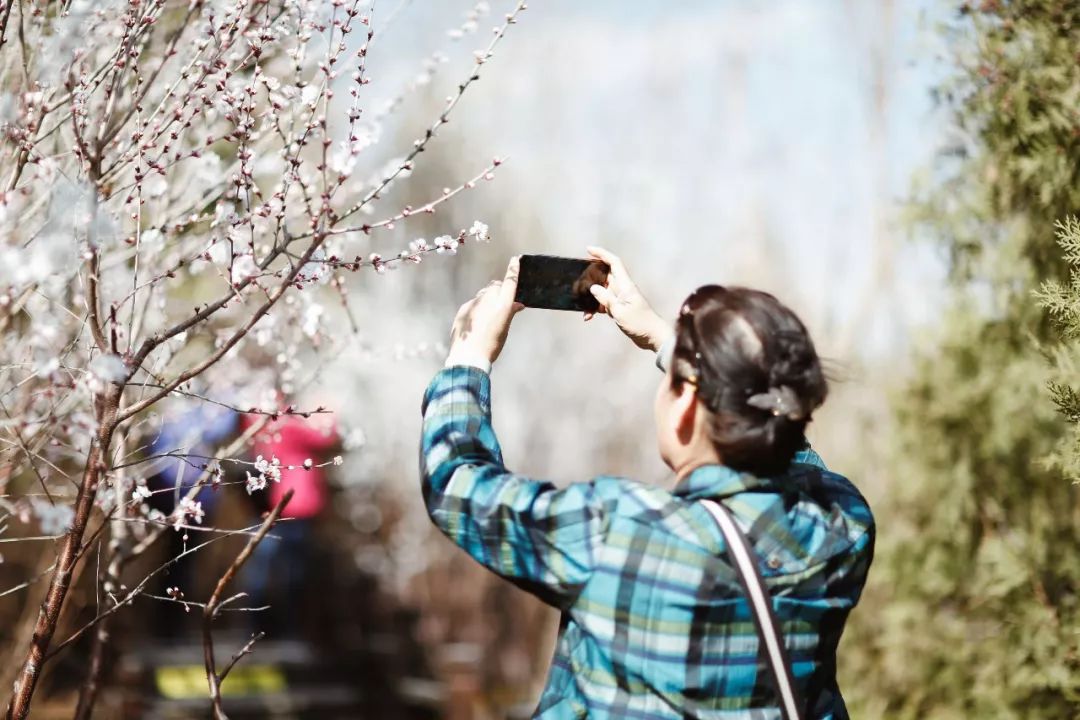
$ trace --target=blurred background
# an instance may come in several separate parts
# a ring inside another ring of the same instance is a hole
[[[548,0],[530,5],[403,188],[392,190],[387,206],[421,205],[503,159],[494,176],[438,210],[362,239],[361,252],[391,257],[411,242],[485,222],[493,239],[384,274],[348,275],[349,316],[328,301],[326,326],[338,328],[345,348],[300,399],[334,409],[341,450],[345,463],[326,468],[332,496],[311,537],[308,583],[293,605],[301,642],[271,644],[234,692],[282,689],[275,666],[320,666],[338,685],[317,691],[323,700],[343,693],[339,710],[304,715],[300,690],[282,707],[253,709],[250,716],[528,718],[542,689],[556,630],[555,612],[475,566],[432,528],[421,504],[417,466],[421,394],[441,363],[455,309],[521,252],[582,256],[588,244],[619,253],[658,312],[672,318],[684,297],[702,283],[740,284],[771,290],[804,318],[832,375],[830,402],[815,416],[809,438],[831,467],[850,477],[870,499],[880,526],[878,557],[839,652],[841,684],[855,718],[1080,718],[1080,622],[1076,440],[1046,387],[1075,377],[1074,333],[1053,330],[1034,294],[1045,280],[1068,280],[1070,270],[1054,240],[1054,223],[1080,208],[1080,84],[1075,59],[1080,10],[1059,0],[999,3],[862,0]],[[527,311],[519,315],[493,377],[495,426],[512,470],[563,484],[609,473],[661,484],[669,479],[655,449],[651,402],[660,377],[649,354],[635,349],[604,316],[585,324],[573,313]],[[433,122],[510,4],[411,0],[379,0],[368,68],[382,140],[365,155],[372,170],[403,155]],[[132,632],[121,643],[102,717],[120,716],[137,687],[177,702],[142,711],[146,717],[188,717],[206,708],[196,644],[140,643]],[[184,654],[195,675],[146,673]],[[224,541],[207,562],[223,568],[237,549]],[[222,647],[239,646],[245,623],[237,620]],[[61,707],[71,695],[57,679],[50,691]],[[128,629],[149,623],[148,614],[131,613]]]
[[[366,527],[384,541],[357,551],[357,562],[392,587],[397,600],[417,609],[421,644],[478,672],[473,707],[485,717],[527,716],[540,693],[554,637],[556,615],[477,568],[432,530],[420,503],[415,465],[421,393],[442,359],[432,344],[445,339],[456,307],[503,270],[510,255],[532,251],[582,257],[585,244],[601,244],[621,255],[656,308],[671,318],[688,292],[709,281],[767,288],[797,310],[807,323],[834,377],[833,396],[812,427],[812,441],[833,467],[852,476],[874,502],[889,480],[884,459],[891,415],[884,382],[905,372],[913,336],[938,318],[947,261],[937,247],[917,240],[902,216],[918,176],[928,171],[946,130],[930,91],[944,74],[937,4],[926,2],[711,2],[548,2],[532,5],[444,137],[433,146],[399,203],[417,203],[476,174],[494,154],[507,160],[495,176],[437,214],[372,237],[371,249],[389,256],[418,235],[426,238],[479,219],[490,225],[493,241],[349,287],[368,351],[334,366],[331,381],[347,427],[361,429],[364,440],[339,478],[344,494],[394,506],[395,521]],[[659,377],[650,356],[632,347],[604,317],[587,324],[571,313],[528,311],[517,317],[509,343],[494,372],[494,416],[508,463],[515,471],[563,483],[611,473],[658,483],[669,479],[655,449],[651,403]],[[456,83],[455,65],[474,48],[451,44],[433,77],[417,71],[469,8],[405,2],[372,50],[375,91],[418,85],[395,129],[405,142],[418,135]],[[367,510],[356,510],[359,524],[371,523]],[[366,508],[359,500],[340,507]]]

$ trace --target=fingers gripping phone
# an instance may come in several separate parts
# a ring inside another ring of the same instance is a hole
[[[606,285],[609,267],[601,261],[570,258],[547,255],[521,255],[520,260],[519,275],[515,299],[527,307],[558,310],[564,310],[595,313],[599,311],[599,304],[589,290],[593,284]]]

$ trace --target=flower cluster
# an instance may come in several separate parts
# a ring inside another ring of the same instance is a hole
[[[178,531],[185,525],[189,524],[188,519],[195,524],[201,524],[205,514],[200,501],[196,501],[189,497],[183,497],[173,513],[173,528]]]
[[[478,220],[476,220],[467,232],[470,237],[479,242],[489,242],[491,238],[490,237],[488,225]]]
[[[267,461],[262,455],[258,455],[254,463],[254,470],[256,471],[254,475],[250,472],[245,472],[246,478],[245,487],[249,495],[255,491],[264,489],[267,485],[267,481],[280,482],[281,478],[281,465],[279,459],[274,457]]]

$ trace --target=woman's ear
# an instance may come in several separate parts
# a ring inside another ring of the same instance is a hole
[[[695,387],[690,382],[682,382],[676,391],[672,409],[673,420],[675,424],[675,433],[681,445],[689,445],[693,440],[697,421],[698,405]]]

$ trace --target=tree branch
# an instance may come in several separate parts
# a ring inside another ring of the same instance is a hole
[[[250,651],[250,647],[258,638],[253,638],[226,666],[220,674],[216,672],[212,635],[212,624],[222,605],[221,597],[225,588],[233,579],[249,558],[258,545],[277,521],[282,511],[293,496],[293,490],[289,489],[266,518],[257,532],[248,542],[219,580],[204,610],[203,619],[203,636],[204,658],[209,692],[215,720],[228,720],[222,706],[220,686],[225,677],[242,655]]]

